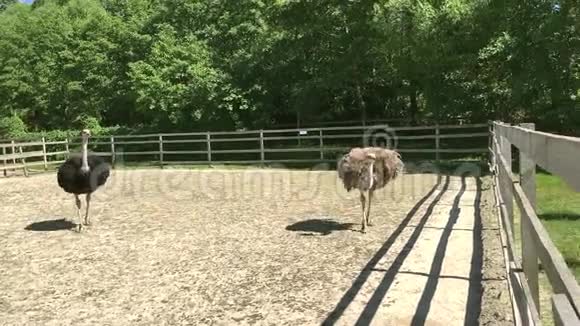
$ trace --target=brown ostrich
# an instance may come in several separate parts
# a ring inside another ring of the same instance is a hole
[[[378,147],[372,147],[358,148],[353,149],[339,160],[337,168],[338,174],[344,185],[347,191],[349,191],[354,188],[359,189],[361,202],[363,211],[361,232],[365,234],[367,225],[371,226],[370,213],[370,209],[373,192],[377,189],[385,187],[390,181],[395,179],[403,171],[404,167],[400,154],[395,151]]]

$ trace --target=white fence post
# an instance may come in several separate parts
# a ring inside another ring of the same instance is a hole
[[[42,137],[42,142],[43,158],[44,168],[46,172],[48,170],[48,166],[47,153],[46,142],[45,137]]]
[[[3,159],[3,173],[6,178],[7,175],[7,166],[6,159]],[[2,147],[2,155],[5,156],[6,154],[6,147]]]
[[[263,130],[260,130],[260,160],[263,165],[265,161],[264,141]]]
[[[113,136],[110,137],[111,155],[111,164],[113,169],[115,168],[116,162],[116,156],[115,141],[115,137]]]
[[[21,145],[20,147],[19,145],[18,149],[21,156],[21,163],[23,166],[23,167],[24,174],[27,178],[29,175],[26,163],[24,156],[24,153]]]
[[[66,138],[65,141],[65,150],[67,154],[66,153],[68,159],[69,156],[70,158],[70,151],[69,138]]]
[[[320,159],[321,161],[324,160],[324,151],[323,146],[324,148],[323,136],[323,132],[321,128],[319,131],[319,139],[320,155]]]
[[[520,183],[527,197],[531,203],[534,209],[536,208],[536,180],[535,176],[536,172],[536,165],[534,161],[527,155],[520,150],[519,158],[520,164],[519,168],[520,172]],[[522,127],[531,130],[535,130],[535,123],[524,123],[519,125]]]
[[[159,160],[160,168],[163,168],[164,164],[164,158],[163,141],[163,136],[161,135],[159,135]]]
[[[15,158],[16,151],[15,142],[13,139],[11,142],[12,147],[11,145],[11,147],[13,156],[12,161],[15,166],[16,164],[16,156]]]
[[[208,132],[206,134],[206,141],[207,155],[207,159],[210,164],[212,163],[212,158],[211,141],[211,134],[212,133]]]
[[[507,165],[505,167],[507,171],[503,176],[504,182],[502,191],[503,197],[504,202],[508,216],[511,226],[513,232],[515,232],[514,217],[514,212],[513,208],[514,204],[513,199],[513,191],[512,184],[513,186],[512,173],[512,155],[511,144],[507,137],[500,135],[499,139],[500,147],[500,152]]]
[[[435,134],[435,138],[436,156],[436,161],[439,162],[440,160],[440,131],[439,124],[436,125]]]

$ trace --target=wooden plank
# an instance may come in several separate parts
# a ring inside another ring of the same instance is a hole
[[[580,163],[580,138],[574,137],[570,137],[530,130],[520,127],[511,126],[500,123],[496,123],[496,129],[509,140],[539,166],[552,173],[560,176],[577,191],[580,191]]]
[[[241,153],[261,153],[261,150],[259,149],[241,149],[237,150],[212,150],[212,154],[222,154]]]
[[[69,153],[66,151],[59,151],[57,152],[50,152],[46,153],[46,156],[50,156],[65,155]]]
[[[556,294],[551,298],[552,305],[552,309],[554,320],[555,326],[576,326],[580,325],[580,319],[579,319],[566,296],[562,294]]]
[[[164,143],[175,143],[179,144],[192,143],[205,143],[206,141],[206,139],[196,139],[190,140],[186,139],[180,140],[179,139],[177,140],[165,139],[164,137]]]
[[[136,151],[132,152],[122,152],[124,156],[125,155],[137,155],[135,156],[142,155],[158,155],[161,153],[158,151]],[[92,154],[103,156],[112,156],[112,153],[108,152],[92,152]]]
[[[519,184],[514,184],[514,191],[516,201],[520,210],[526,214],[530,223],[529,229],[535,243],[536,251],[555,293],[561,293],[566,294],[572,305],[576,313],[580,313],[580,287],[576,281],[574,276],[569,269],[564,259],[553,243],[547,232],[540,221],[525,194],[522,188]]]
[[[212,138],[212,142],[254,142],[260,140],[260,138],[258,137],[245,137],[243,138]]]
[[[11,143],[9,144],[0,144],[0,148],[22,147],[41,146],[44,144],[40,141],[36,142],[34,142],[16,143],[15,141],[11,141]]]
[[[336,127],[310,128],[288,129],[281,129],[265,130],[264,133],[297,132],[300,130],[309,131],[307,132],[320,130],[327,131],[350,130],[364,130],[381,129],[388,128],[395,131],[410,130],[426,130],[435,129],[436,125],[417,126],[392,127],[388,125],[384,124],[374,124],[376,125],[362,126]],[[476,124],[454,125],[440,125],[440,128],[445,129],[459,129],[480,128],[487,127],[487,124],[483,123],[484,124]]]
[[[264,139],[265,141],[282,140],[295,140],[302,139],[300,140],[309,139],[319,139],[319,137],[318,135],[312,136],[304,135],[302,136],[270,136],[266,137],[265,135]]]
[[[65,139],[64,141],[52,141],[44,143],[47,145],[60,145],[65,144],[67,143]]]
[[[185,150],[183,151],[164,151],[163,154],[165,155],[169,155],[186,154],[206,154],[209,152],[204,150],[200,151],[191,151]]]

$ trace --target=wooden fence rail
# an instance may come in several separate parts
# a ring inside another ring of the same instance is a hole
[[[552,300],[555,325],[580,325],[580,287],[569,269],[562,255],[557,249],[542,224],[535,211],[536,190],[535,185],[535,170],[536,164],[548,171],[560,176],[576,190],[580,190],[580,165],[576,163],[580,158],[580,139],[535,131],[532,123],[514,126],[495,121],[490,127],[490,167],[493,172],[496,198],[500,214],[500,222],[504,231],[505,252],[508,268],[510,288],[515,302],[514,308],[518,323],[524,325],[540,325],[539,261],[545,271],[554,293]],[[514,200],[520,214],[521,255],[516,254],[514,212]],[[517,179],[512,171],[512,145],[519,150],[519,176]]]

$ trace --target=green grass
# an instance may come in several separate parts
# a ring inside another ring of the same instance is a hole
[[[539,216],[555,244],[564,257],[568,265],[576,276],[576,279],[580,281],[580,192],[576,192],[569,187],[561,178],[547,174],[539,173],[537,176],[537,211]]]

